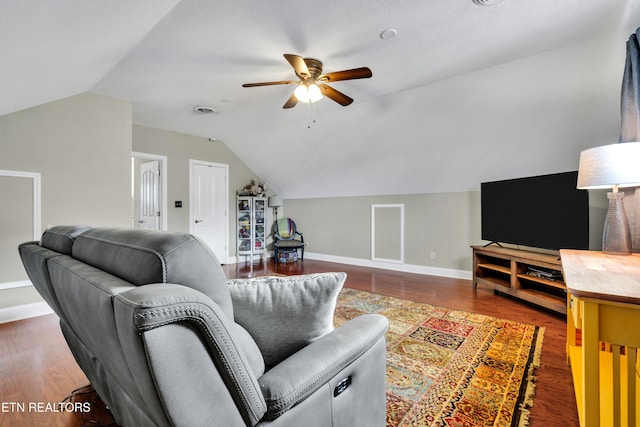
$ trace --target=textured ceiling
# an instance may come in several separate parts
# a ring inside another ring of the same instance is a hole
[[[478,7],[470,0],[406,0],[397,3],[383,0],[317,1],[248,0],[240,1],[170,0],[59,0],[52,2],[37,0],[0,0],[0,115],[87,91],[131,101],[136,124],[221,140],[284,197],[357,195],[420,192],[421,188],[407,188],[408,168],[420,168],[409,151],[397,155],[397,140],[407,131],[406,139],[418,138],[410,133],[411,123],[421,118],[406,111],[404,120],[388,113],[415,105],[409,94],[445,79],[503,64],[615,32],[632,30],[640,21],[638,0],[507,0],[495,6]],[[302,103],[292,110],[281,109],[294,87],[285,85],[242,89],[242,83],[296,78],[282,53],[291,53],[322,60],[325,72],[368,66],[374,71],[371,79],[337,82],[333,86],[356,100],[346,108],[326,99],[314,104],[312,109]],[[376,178],[374,173],[392,161],[392,177]],[[214,107],[216,114],[198,115],[192,109],[199,104]],[[395,39],[383,40],[378,35],[387,28],[398,30]],[[278,165],[284,157],[295,165],[286,169]],[[432,157],[438,149],[414,154]],[[447,175],[442,168],[434,176]]]

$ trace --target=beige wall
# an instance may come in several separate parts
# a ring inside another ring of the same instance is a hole
[[[41,173],[41,200],[42,228],[59,224],[76,224],[126,226],[130,223],[130,167],[132,112],[130,103],[92,94],[82,94],[6,115],[0,117],[0,169],[5,170]],[[25,236],[32,236],[31,224],[10,222],[0,224],[0,247],[17,247],[17,239],[23,240]],[[0,283],[27,279],[18,258],[2,259]],[[0,300],[11,301],[11,305],[34,302],[34,293],[30,287],[0,291]],[[25,195],[15,196],[16,184],[6,184],[0,187],[0,197],[5,201],[14,200],[26,207]],[[2,210],[11,209],[10,203],[2,203]]]
[[[487,243],[481,240],[481,218],[480,191],[361,197],[302,199],[289,199],[284,202],[284,216],[293,218],[308,244],[307,251],[315,254],[369,260],[371,256],[371,204],[404,204],[404,265],[451,270],[455,272],[472,270],[472,259],[470,246]],[[606,191],[592,191],[590,195],[590,245],[592,250],[600,250],[604,217],[607,207]],[[380,248],[380,253],[393,252],[394,248]],[[433,251],[435,258],[430,257]]]
[[[205,138],[140,126],[133,126],[133,151],[151,154],[167,156],[168,168],[168,186],[167,190],[168,206],[168,229],[172,231],[189,232],[189,160],[196,160],[229,165],[229,256],[235,256],[236,252],[235,226],[236,204],[236,191],[258,178],[251,169],[220,141],[212,142]],[[175,201],[182,201],[182,208],[175,208]],[[271,221],[268,216],[267,221]]]
[[[0,117],[0,147],[2,151],[0,158],[0,169],[36,172],[41,173],[42,185],[42,227],[49,225],[80,223],[95,225],[125,226],[129,224],[129,204],[131,137],[131,105],[126,102],[91,94],[82,94]]]
[[[3,176],[0,173],[0,194],[5,202],[0,205],[0,260],[2,260],[2,268],[0,268],[0,283],[24,280],[25,274],[16,247],[21,242],[32,240],[34,236],[33,229],[33,179],[24,177]]]
[[[471,244],[480,244],[480,182],[577,170],[580,151],[586,148],[617,142],[620,130],[619,96],[624,62],[624,41],[627,36],[618,35],[599,38],[509,63],[450,78],[379,100],[386,107],[377,115],[357,118],[358,109],[351,113],[361,125],[350,134],[341,134],[340,143],[348,150],[355,150],[352,139],[365,140],[370,148],[356,159],[368,167],[367,172],[345,165],[349,178],[330,194],[336,195],[347,193],[391,193],[401,187],[412,195],[353,197],[304,198],[304,184],[287,190],[284,213],[295,219],[309,243],[308,252],[368,260],[370,256],[370,205],[374,203],[405,203],[405,264],[471,271]],[[591,246],[595,251],[601,247],[602,224],[606,207],[606,196],[596,192],[591,209]],[[396,150],[376,153],[378,140],[397,140]],[[407,158],[418,158],[424,163],[418,171],[407,167]],[[333,177],[313,177],[327,188]],[[640,224],[640,207],[631,212]],[[333,152],[328,148],[323,155]]]
[[[467,271],[471,270],[471,258],[469,244],[480,243],[480,201],[479,192],[458,192],[408,195],[305,199],[287,199],[284,204],[284,215],[295,220],[299,230],[303,232],[308,252],[347,258],[371,259],[371,204],[404,204],[405,226],[405,264]],[[435,252],[435,259],[431,259],[431,252]],[[384,254],[385,248],[380,249]]]

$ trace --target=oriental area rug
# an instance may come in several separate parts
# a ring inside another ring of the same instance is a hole
[[[456,310],[379,295],[347,288],[343,288],[339,296],[335,314],[335,326],[365,313],[379,313],[388,318],[390,325],[387,335],[387,427],[417,426],[442,427],[508,426],[526,426],[528,421],[528,409],[533,403],[534,381],[533,370],[539,366],[544,328],[489,316]]]

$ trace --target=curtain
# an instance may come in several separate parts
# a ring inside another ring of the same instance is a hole
[[[638,39],[640,32],[640,28],[638,28],[635,33],[630,36],[627,42],[627,54],[622,85],[621,100],[621,129],[620,142],[625,142],[640,141],[640,47]]]
[[[621,126],[620,143],[640,141],[640,46],[638,38],[640,34],[640,28],[638,28],[634,34],[631,34],[627,42],[627,54],[622,84],[621,99]],[[633,252],[640,252],[640,187],[624,189],[625,193],[625,208],[631,228]]]

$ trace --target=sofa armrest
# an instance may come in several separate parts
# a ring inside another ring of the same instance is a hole
[[[200,331],[203,341],[208,346],[211,358],[244,419],[250,425],[255,425],[264,415],[266,407],[257,379],[246,355],[246,343],[242,341],[236,324],[227,318],[221,308],[211,299],[193,288],[172,284],[154,284],[142,286],[122,293],[115,297],[114,305],[119,330],[131,322],[139,334],[179,322],[188,322],[193,325]],[[174,342],[166,342],[168,346],[181,344]],[[256,353],[260,352],[251,339]],[[250,339],[247,333],[246,338]]]
[[[342,370],[360,357],[380,340],[384,340],[384,335],[388,327],[388,320],[383,316],[376,314],[366,314],[349,321],[330,333],[310,344],[275,366],[258,379],[267,404],[267,411],[265,418],[271,420],[275,419],[306,398],[325,384]],[[385,375],[383,371],[371,375]]]

